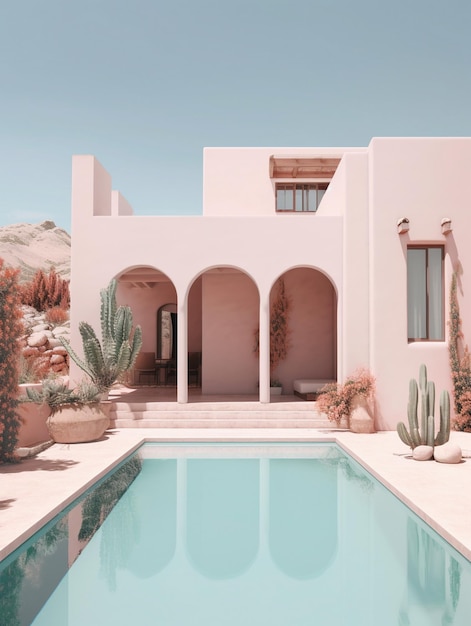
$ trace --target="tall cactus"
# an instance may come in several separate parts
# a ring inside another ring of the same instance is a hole
[[[140,326],[136,326],[133,333],[133,321],[132,312],[129,306],[117,306],[116,299],[117,280],[112,280],[106,289],[100,291],[101,303],[100,317],[101,323],[102,345],[97,337],[93,328],[86,322],[80,322],[79,329],[82,339],[84,359],[80,358],[72,348],[69,342],[61,337],[61,342],[74,362],[85,372],[100,390],[106,391],[127,371],[132,368],[142,345],[142,332]]]
[[[435,406],[435,384],[431,381],[427,381],[427,371],[426,366],[422,364],[419,371],[419,387],[415,379],[410,379],[409,390],[408,414],[409,432],[402,421],[397,426],[397,431],[402,441],[413,449],[420,445],[436,446],[444,444],[449,440],[450,432],[450,399],[447,390],[442,391],[440,398],[440,430],[435,436],[435,420],[434,416]],[[418,410],[419,389],[421,398],[420,425],[419,429]]]

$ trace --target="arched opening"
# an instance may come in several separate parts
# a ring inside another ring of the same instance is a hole
[[[334,287],[328,277],[318,270],[307,267],[298,267],[287,271],[274,282],[270,296],[270,334],[271,354],[281,354],[282,358],[275,359],[275,365],[272,369],[271,376],[282,384],[284,394],[293,394],[293,380],[300,379],[333,380],[337,378],[337,299]],[[285,336],[280,339],[280,327]]]
[[[258,359],[254,349],[254,332],[258,326],[259,314],[259,296],[257,287],[251,277],[237,268],[224,266],[209,269],[200,276],[191,287],[189,294],[189,325],[188,340],[189,352],[194,351],[199,340],[202,354],[201,375],[201,385],[203,394],[256,394],[258,381]]]
[[[152,355],[156,365],[156,374],[155,381],[159,384],[167,383],[167,370],[158,368],[158,362],[165,358],[167,363],[172,357],[168,359],[160,354],[175,354],[175,369],[176,367],[176,321],[177,299],[176,289],[169,277],[158,269],[146,266],[141,266],[124,270],[118,277],[118,286],[117,299],[119,304],[126,304],[132,307],[134,325],[138,324],[142,327],[143,343],[141,352]],[[163,339],[159,331],[159,315],[161,311],[161,323],[160,328],[164,326],[171,334]],[[135,374],[130,382],[136,384],[138,380]]]

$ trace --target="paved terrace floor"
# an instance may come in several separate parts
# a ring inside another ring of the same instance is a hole
[[[335,441],[348,452],[466,557],[471,561],[471,434],[453,432],[450,439],[463,447],[464,459],[459,465],[444,465],[434,462],[417,462],[410,459],[409,451],[394,432],[382,432],[370,435],[358,435],[344,430],[285,429],[125,429],[108,431],[102,440],[92,443],[68,445],[56,444],[33,457],[14,465],[0,465],[0,561],[91,485],[145,441],[174,442],[212,442],[216,441],[257,442],[304,442]]]

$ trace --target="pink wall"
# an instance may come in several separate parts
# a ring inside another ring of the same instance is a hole
[[[256,393],[258,378],[258,359],[254,353],[254,333],[258,325],[259,299],[257,290],[252,280],[241,272],[227,269],[220,272],[216,269],[203,275],[203,347],[202,388],[204,393],[212,394],[219,393],[239,393],[252,394]]]
[[[370,187],[370,233],[372,316],[370,326],[371,348],[371,366],[378,376],[378,420],[381,428],[392,428],[400,420],[406,419],[408,380],[412,377],[417,378],[420,364],[425,363],[428,369],[429,378],[435,381],[438,395],[443,388],[451,390],[451,383],[447,342],[407,342],[407,328],[406,253],[408,243],[437,243],[445,246],[445,314],[448,321],[449,298],[448,298],[452,267],[459,261],[465,269],[470,267],[471,259],[468,237],[469,227],[468,215],[471,204],[471,188],[469,184],[469,173],[471,169],[471,139],[374,139],[371,144],[369,173]],[[410,219],[409,234],[397,235],[396,222],[402,216]],[[462,308],[465,336],[470,337],[469,307],[463,299]],[[443,217],[452,217],[453,231],[450,235],[442,235],[440,223]],[[463,283],[465,296],[471,285],[465,270]]]
[[[305,156],[320,155],[328,157],[340,157],[347,152],[359,149],[345,148],[318,148],[314,150],[310,148],[268,148],[204,148],[203,189],[203,212],[205,216],[253,216],[257,215],[270,216],[274,215],[275,189],[275,182],[269,176],[269,160],[271,155],[282,156]],[[313,216],[297,215],[298,219],[309,218]],[[279,215],[277,219],[283,219],[287,215]]]

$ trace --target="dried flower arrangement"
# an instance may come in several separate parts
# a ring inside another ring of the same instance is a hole
[[[326,385],[321,391],[317,400],[318,408],[321,412],[326,414],[329,420],[334,421],[339,427],[343,418],[349,419],[352,409],[352,403],[355,396],[362,396],[367,398],[373,394],[375,389],[375,379],[367,369],[360,369],[347,378],[343,384],[333,383]]]

